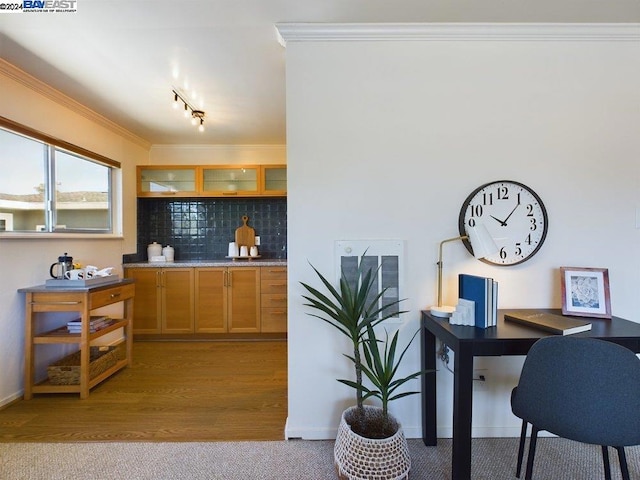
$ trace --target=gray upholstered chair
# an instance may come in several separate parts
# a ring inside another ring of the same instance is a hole
[[[617,450],[623,479],[630,480],[624,446],[640,445],[640,360],[632,351],[611,342],[588,338],[553,336],[543,338],[535,343],[526,356],[518,386],[512,390],[511,403],[513,413],[523,420],[517,462],[516,477],[520,477],[527,428],[530,423],[532,428],[525,478],[531,480],[538,431],[547,431],[560,437],[589,444],[601,445],[606,479],[611,480],[608,447],[613,447]]]

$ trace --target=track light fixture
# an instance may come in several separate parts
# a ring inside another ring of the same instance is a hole
[[[180,93],[177,89],[173,88],[172,92],[174,96],[173,105],[174,109],[178,108],[180,103],[183,103],[184,107],[184,114],[185,118],[191,118],[191,123],[198,126],[198,131],[203,132],[204,130],[204,126],[205,112],[194,107],[192,105],[187,99],[185,95]]]

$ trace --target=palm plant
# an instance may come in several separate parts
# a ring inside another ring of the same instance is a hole
[[[399,363],[408,347],[400,355],[398,362],[394,363],[397,341],[397,334],[381,356],[375,336],[374,327],[384,320],[404,312],[398,312],[395,307],[401,300],[379,306],[379,302],[386,290],[371,296],[372,289],[377,285],[376,269],[365,269],[361,261],[358,266],[357,277],[360,281],[350,283],[342,271],[338,289],[334,287],[316,268],[312,267],[328,292],[328,295],[305,283],[300,282],[310,295],[303,295],[307,305],[319,313],[309,313],[336,328],[351,340],[352,355],[344,355],[353,362],[355,373],[355,381],[341,379],[337,381],[356,389],[356,400],[359,422],[364,423],[365,414],[362,401],[371,396],[381,398],[386,416],[388,401],[416,392],[391,396],[396,388],[420,374],[418,373],[399,380],[393,380]],[[373,382],[375,390],[363,386],[363,372]],[[365,355],[366,364],[363,364],[361,352]],[[390,360],[392,367],[386,367]]]

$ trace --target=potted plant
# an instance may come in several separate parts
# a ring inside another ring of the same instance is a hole
[[[397,389],[423,372],[419,371],[402,378],[395,378],[399,366],[417,331],[397,359],[398,330],[390,341],[386,331],[384,341],[377,338],[375,327],[386,319],[403,312],[395,311],[399,301],[380,306],[379,302],[385,291],[372,295],[372,291],[377,282],[376,271],[372,269],[365,271],[361,262],[358,267],[356,282],[350,283],[343,272],[340,279],[339,288],[335,288],[316,268],[312,266],[328,293],[328,295],[305,283],[301,283],[308,293],[304,298],[315,312],[309,314],[333,326],[350,339],[352,351],[344,356],[350,359],[354,367],[355,380],[341,379],[337,381],[356,389],[356,404],[343,412],[334,449],[334,458],[340,478],[357,479],[406,479],[410,468],[410,460],[406,440],[400,424],[388,411],[388,402],[417,392],[396,393]],[[380,399],[381,406],[365,405],[364,401],[371,397]],[[363,381],[363,375],[370,381],[369,387]]]

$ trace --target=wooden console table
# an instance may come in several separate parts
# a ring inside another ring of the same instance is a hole
[[[34,393],[79,393],[81,399],[87,398],[91,388],[121,369],[130,364],[132,352],[133,304],[135,289],[133,280],[126,279],[111,283],[83,288],[48,288],[44,285],[18,289],[25,294],[25,349],[24,400],[30,400]],[[54,385],[47,380],[37,383],[34,377],[36,346],[44,344],[78,344],[80,352],[80,384],[70,385]],[[111,367],[94,378],[90,378],[89,370],[90,364],[90,345],[92,341],[119,328],[124,328],[126,357],[119,360]],[[40,315],[51,312],[78,312],[82,322],[81,333],[68,333],[66,325],[46,332],[39,324]],[[124,314],[122,319],[112,320],[111,324],[93,333],[90,332],[90,314],[92,310],[119,302],[124,302]]]

